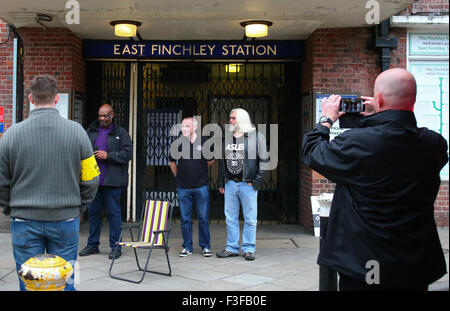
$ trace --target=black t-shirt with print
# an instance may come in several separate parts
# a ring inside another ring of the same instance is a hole
[[[190,143],[190,159],[185,159],[181,158],[176,161],[169,153],[169,162],[177,162],[177,174],[176,178],[177,186],[184,189],[189,189],[198,188],[209,184],[208,169],[207,161],[214,159],[207,159],[203,156],[202,149],[203,145],[207,139],[206,137],[201,137],[201,145],[199,142],[199,137],[192,143]],[[194,146],[201,155],[201,159],[194,159]],[[178,149],[181,153],[181,144]]]
[[[242,180],[244,163],[244,135],[237,138],[233,136],[233,141],[225,146],[225,165],[227,172],[228,179],[235,179]]]

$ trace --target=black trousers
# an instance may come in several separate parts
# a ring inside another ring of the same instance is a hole
[[[422,291],[424,292],[428,290],[428,284],[406,284],[400,287],[396,286],[379,284],[368,284],[364,281],[363,281],[349,277],[339,272],[339,291]]]

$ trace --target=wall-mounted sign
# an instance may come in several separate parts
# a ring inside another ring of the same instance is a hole
[[[82,93],[74,91],[72,97],[72,105],[71,118],[72,120],[77,122],[82,125],[83,125],[83,114],[84,96]]]
[[[429,34],[413,33],[409,33],[409,55],[413,56],[416,55],[449,55],[449,34]]]
[[[431,130],[433,130],[440,134],[449,142],[449,65],[448,61],[410,61],[409,66],[409,71],[414,75],[417,85],[417,95],[416,102],[414,106],[414,113],[419,127],[426,127]],[[440,172],[441,179],[449,180],[449,162]]]
[[[3,133],[4,131],[4,107],[0,107],[0,133]]]
[[[59,114],[63,117],[67,119],[69,118],[69,112],[70,98],[69,93],[58,93],[59,97],[59,101],[57,103],[55,108],[59,111]],[[30,102],[30,111],[34,109],[35,109],[34,105]]]
[[[153,59],[181,59],[185,58],[194,59],[299,59],[303,58],[304,50],[304,41],[254,41],[250,42],[242,41],[142,41],[138,42],[134,41],[115,41],[93,40],[83,40],[83,58],[113,58],[128,59],[144,58]]]

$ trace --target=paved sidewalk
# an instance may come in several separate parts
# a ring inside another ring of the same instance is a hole
[[[153,274],[146,274],[144,281],[139,285],[112,279],[107,275],[110,266],[108,240],[108,224],[104,223],[99,254],[86,257],[78,257],[79,269],[79,282],[75,287],[81,291],[317,291],[319,286],[319,268],[316,262],[320,240],[297,225],[258,225],[257,236],[256,261],[246,261],[241,257],[219,259],[214,255],[224,247],[226,238],[225,224],[211,223],[212,257],[206,258],[201,255],[201,248],[195,246],[193,255],[182,258],[178,257],[182,242],[180,226],[178,220],[174,225],[169,241],[170,249],[169,255],[172,268],[172,277]],[[0,291],[18,291],[18,282],[9,233],[0,233]],[[142,273],[132,272],[136,266],[132,249],[123,248],[123,255],[114,264],[114,271],[125,277],[139,279]],[[154,250],[150,263],[150,268],[168,271],[163,250]],[[438,229],[448,265],[449,233],[448,229]],[[448,274],[430,286],[430,290],[449,290]],[[86,245],[88,232],[88,222],[82,222],[79,249]],[[198,241],[196,224],[194,224],[194,242]],[[147,253],[141,252],[142,259]]]

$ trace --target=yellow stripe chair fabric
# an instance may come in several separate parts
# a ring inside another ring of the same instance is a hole
[[[148,200],[146,202],[144,218],[143,217],[141,232],[138,241],[134,242],[118,242],[119,245],[137,248],[142,247],[150,247],[155,237],[154,246],[163,246],[163,242],[164,243],[162,234],[153,234],[153,231],[166,230],[168,222],[169,202]]]

